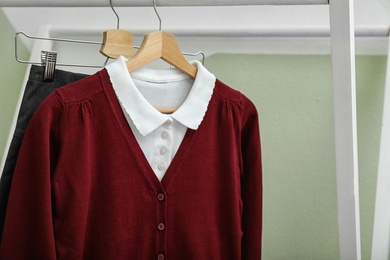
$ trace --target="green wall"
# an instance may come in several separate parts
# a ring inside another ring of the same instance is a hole
[[[371,249],[375,204],[378,165],[382,116],[387,57],[383,56],[377,57],[358,57],[356,69],[357,73],[357,112],[358,134],[359,158],[359,175],[360,197],[361,226],[362,244],[362,260],[371,259]]]
[[[264,260],[339,259],[339,252],[334,141],[333,103],[331,69],[331,56],[287,55],[242,55],[220,54],[208,58],[205,65],[223,81],[233,87],[240,90],[253,100],[259,110],[263,153],[264,171]],[[357,56],[357,87],[360,188],[362,243],[362,259],[370,259],[379,143],[386,65],[386,56]]]
[[[19,97],[20,91],[26,70],[26,66],[15,61],[14,54],[14,37],[15,31],[9,23],[1,9],[0,10],[0,34],[1,38],[0,43],[0,158],[2,158],[5,146],[16,106],[17,101]],[[20,53],[22,57],[28,57],[27,49],[20,43]]]

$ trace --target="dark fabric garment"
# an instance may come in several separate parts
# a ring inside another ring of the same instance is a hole
[[[29,123],[33,115],[43,100],[56,89],[70,83],[74,82],[86,77],[87,75],[65,71],[60,70],[56,70],[54,80],[51,82],[44,82],[43,77],[44,67],[38,66],[32,66],[30,72],[29,79],[27,83],[17,121],[16,127],[6,159],[5,165],[0,180],[0,242],[2,236],[10,189],[11,184],[16,162],[24,134]]]

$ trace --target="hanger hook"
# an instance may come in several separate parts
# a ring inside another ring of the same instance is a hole
[[[153,7],[156,14],[159,20],[159,31],[163,30],[162,29],[162,21],[157,10],[156,5],[156,0],[153,0]]]
[[[118,15],[113,6],[112,0],[110,0],[110,6],[115,15],[116,15],[117,19],[117,29],[119,29],[120,19]]]

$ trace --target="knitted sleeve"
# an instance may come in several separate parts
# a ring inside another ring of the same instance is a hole
[[[243,232],[242,247],[242,259],[245,260],[254,259],[258,260],[261,259],[262,249],[262,167],[260,143],[259,123],[256,109],[252,102],[244,97],[242,116],[241,134],[242,166],[241,189],[243,204],[242,227]]]

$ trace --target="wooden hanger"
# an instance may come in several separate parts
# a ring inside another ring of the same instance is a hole
[[[132,34],[127,31],[119,29],[111,29],[103,32],[103,41],[102,45],[100,49],[100,53],[107,57],[115,59],[122,55],[127,58],[134,56],[134,51],[132,38]]]
[[[127,58],[130,58],[134,53],[133,43],[132,38],[132,34],[127,31],[119,29],[119,24],[120,20],[118,15],[113,7],[112,0],[110,0],[110,6],[117,18],[117,29],[113,29],[103,32],[103,41],[102,45],[100,49],[100,53],[109,58],[113,58],[115,59],[122,55]]]
[[[161,28],[162,22],[157,10],[156,5],[156,0],[153,0],[153,7],[156,15],[159,20],[159,31],[149,33],[145,35],[142,43],[140,48],[134,56],[126,64],[129,72],[133,71],[151,62],[160,58],[173,66],[180,71],[186,74],[192,78],[195,78],[197,73],[197,68],[188,62],[183,55],[176,38],[173,34],[166,32],[162,31]]]
[[[132,58],[126,62],[127,68],[129,72],[133,71],[151,62],[160,58],[173,66],[180,71],[186,74],[192,78],[195,78],[197,73],[197,68],[188,62],[183,55],[180,49],[177,41],[175,36],[169,32],[161,31],[157,31],[146,34],[144,38],[140,48]]]
[[[157,32],[152,32],[146,35],[145,36],[140,48],[132,58],[125,63],[129,72],[131,72],[151,62],[160,58],[172,65],[177,69],[182,72],[186,74],[192,78],[195,78],[197,73],[197,68],[188,62],[183,55],[180,49],[175,36],[169,32],[159,31],[155,31]],[[158,111],[165,114],[170,114],[176,111],[176,108],[157,108]]]
[[[160,22],[159,31],[152,32],[145,35],[142,43],[140,48],[132,58],[125,63],[129,72],[131,72],[151,62],[161,58],[162,59],[173,66],[178,70],[194,79],[197,73],[197,68],[193,65],[188,62],[182,53],[176,38],[172,33],[166,32],[161,30],[161,19],[156,9],[156,5],[154,0],[153,5],[155,12]],[[162,113],[169,114],[174,112],[177,110],[174,108],[156,108]]]
[[[152,32],[146,35],[145,36],[140,48],[132,58],[125,63],[129,72],[131,72],[151,62],[160,58],[172,65],[177,69],[182,72],[186,74],[192,78],[195,78],[197,73],[197,68],[188,62],[183,55],[180,49],[175,36],[169,32],[159,31],[155,31],[157,32]],[[165,114],[170,114],[176,111],[176,108],[157,108],[158,111]]]

